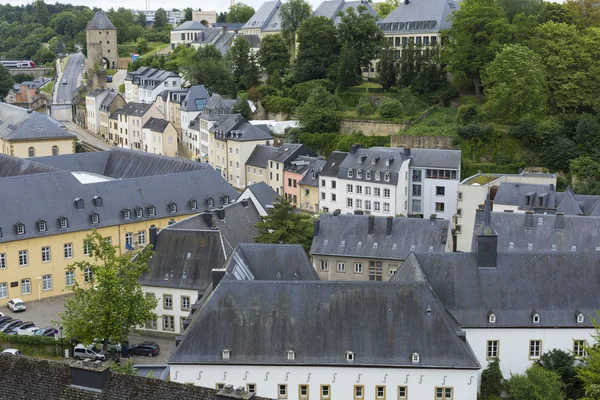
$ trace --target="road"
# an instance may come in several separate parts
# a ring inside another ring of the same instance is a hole
[[[79,52],[71,55],[68,60],[62,75],[60,76],[60,80],[56,82],[56,103],[70,103],[72,100],[72,95],[79,85],[79,76],[83,71],[85,59],[84,55]],[[63,84],[64,80],[66,80],[67,84]]]

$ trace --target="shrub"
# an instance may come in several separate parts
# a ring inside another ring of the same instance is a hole
[[[482,371],[480,392],[481,396],[481,400],[492,400],[499,399],[503,389],[503,383],[504,379],[500,367],[499,361],[500,360],[496,359],[488,365],[486,369]]]
[[[248,99],[251,100],[255,102],[261,99],[261,93],[257,88],[253,86],[248,89],[247,94]]]
[[[385,119],[395,119],[402,118],[403,114],[403,104],[399,100],[395,99],[390,99],[383,102],[378,108],[378,112],[381,117]]]
[[[537,125],[533,120],[529,119],[522,119],[518,125],[510,127],[508,133],[512,136],[519,140],[526,146],[533,149],[538,147],[540,143],[540,138],[539,131]]]
[[[457,133],[459,137],[465,140],[469,140],[476,139],[482,141],[486,141],[491,138],[494,132],[493,128],[489,125],[484,125],[484,126],[472,124],[465,126],[459,126],[457,129]]]
[[[337,92],[338,96],[344,105],[350,107],[354,107],[358,106],[359,103],[361,98],[362,98],[361,94],[352,92],[344,91],[342,92]]]
[[[363,96],[363,97],[360,98],[357,109],[357,115],[360,116],[366,116],[374,114],[376,110],[375,106],[374,106],[369,98]]]
[[[314,150],[321,156],[328,157],[333,150],[348,151],[352,145],[356,143],[361,143],[364,148],[390,146],[390,136],[366,136],[362,133],[358,133],[350,135],[342,135],[338,133],[299,133],[298,138],[299,142]]]
[[[461,105],[458,109],[457,119],[457,123],[461,125],[467,125],[476,123],[480,121],[481,117],[478,104],[470,100],[467,104]]]
[[[278,89],[274,87],[269,85],[264,84],[258,86],[258,90],[263,98],[267,96],[275,95],[276,96],[280,96],[282,92]]]
[[[318,79],[297,84],[292,87],[291,92],[291,96],[300,104],[304,103],[308,98],[313,90],[320,87],[324,88],[327,92],[332,93],[335,91],[335,84],[331,80],[325,79]]]
[[[1,333],[0,336],[0,343],[22,344],[31,345],[50,345],[55,344],[55,339],[51,337],[41,336],[14,335],[8,335]],[[66,344],[67,340],[64,339]]]
[[[293,99],[271,95],[264,97],[263,102],[263,106],[269,111],[276,113],[292,113],[296,105],[296,101]]]

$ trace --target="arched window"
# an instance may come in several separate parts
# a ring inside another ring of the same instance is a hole
[[[57,147],[56,145],[52,147],[52,155],[57,155],[59,154],[58,145]]]
[[[34,147],[29,147],[28,151],[29,157],[35,157],[35,151]]]

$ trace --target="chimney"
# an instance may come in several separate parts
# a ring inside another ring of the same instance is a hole
[[[534,207],[533,211],[535,215],[536,214],[544,214],[544,209],[545,211],[544,207]]]
[[[110,367],[106,364],[100,361],[90,362],[75,361],[70,363],[70,375],[71,385],[77,386],[79,388],[91,392],[101,392],[105,385],[111,374]]]
[[[483,214],[482,225],[476,226],[474,242],[478,268],[496,268],[497,262],[497,249],[498,235],[491,222],[491,205],[490,196],[488,193]]]
[[[321,220],[317,219],[313,221],[314,228],[314,232],[313,236],[316,237],[318,236],[320,227],[320,221]]]
[[[158,238],[158,231],[155,225],[151,225],[149,229],[149,242],[151,246],[152,244],[153,249],[156,250]]]
[[[374,226],[374,216],[370,215],[368,218],[368,234],[371,235],[373,234]]]
[[[359,143],[354,143],[350,148],[349,154],[356,154],[357,150],[361,148],[363,146]]]
[[[445,245],[446,243],[447,245],[448,234],[448,230],[447,226],[443,226],[442,229],[442,234],[441,243]]]
[[[337,209],[333,211],[333,216],[339,216],[341,214],[341,210],[339,209]]]
[[[216,215],[221,221],[225,219],[225,211],[223,207],[221,207],[214,211]]]
[[[210,228],[212,228],[214,224],[213,220],[213,216],[212,212],[208,211],[206,211],[202,213],[202,217],[205,222],[209,227]]]
[[[435,224],[437,218],[437,214],[431,214],[430,217],[430,221],[432,225]]]
[[[216,288],[225,275],[226,271],[225,269],[221,269],[215,268],[216,269],[212,269],[212,280],[213,290],[216,289]]]
[[[556,213],[555,220],[555,230],[563,230],[564,228],[564,213]]]
[[[550,186],[550,190],[548,191],[553,192],[555,191],[554,184],[551,183],[549,186]]]
[[[409,147],[404,147],[404,153],[406,156],[410,156],[411,154],[411,148]],[[409,4],[409,0],[405,0],[405,4]]]
[[[525,216],[525,228],[533,228],[533,212],[531,211],[526,211]]]
[[[557,213],[557,209],[555,208],[547,208],[546,211],[547,214],[550,215],[555,214]]]
[[[171,225],[175,223],[176,221],[173,219],[171,219],[168,221],[168,225]]]
[[[248,208],[248,199],[245,199],[241,200],[241,202],[244,208]]]
[[[392,216],[388,216],[386,220],[387,220],[386,229],[386,235],[389,236],[392,234],[393,222],[393,218]]]
[[[354,213],[354,215],[364,215],[364,211],[362,210],[355,210]]]

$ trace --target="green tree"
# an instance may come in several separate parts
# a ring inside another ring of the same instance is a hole
[[[565,5],[571,12],[573,16],[573,22],[581,29],[592,27],[600,27],[600,2],[597,0],[566,0]]]
[[[328,92],[322,86],[317,86],[312,92],[304,104],[298,107],[296,113],[303,132],[315,133],[338,132],[340,125],[340,119],[341,102],[338,97]]]
[[[480,88],[481,74],[489,62],[491,62],[503,44],[508,43],[510,39],[510,26],[502,9],[494,0],[466,0],[461,3],[460,8],[452,13],[449,18],[452,23],[451,28],[443,34],[447,43],[442,47],[443,53],[443,60],[447,65],[447,69],[458,77],[464,77],[472,82],[478,100],[481,100]]]
[[[145,13],[141,12],[136,16],[136,23],[140,26],[144,28],[146,28],[147,24],[147,18]]]
[[[381,2],[377,2],[374,6],[374,8],[377,13],[381,19],[385,18],[387,16],[395,9],[400,5],[400,1],[398,0],[385,0]]]
[[[166,65],[171,70],[175,70],[181,73],[186,80],[192,85],[204,85],[211,92],[215,92],[225,95],[234,95],[236,91],[236,83],[233,75],[231,66],[223,57],[220,51],[213,45],[203,46],[196,50],[183,46],[179,46],[174,52],[173,59],[169,60]]]
[[[256,59],[250,48],[250,44],[244,36],[240,34],[234,41],[230,50],[230,55],[232,62],[233,72],[237,85],[241,88],[245,90],[258,84],[259,77],[259,73]]]
[[[289,67],[290,53],[281,35],[267,35],[262,40],[258,55],[259,62],[262,68],[270,75],[276,70],[278,71],[280,75]]]
[[[563,385],[558,374],[555,372],[547,370],[538,365],[534,364],[526,370],[525,374],[516,374],[511,376],[507,383],[508,392],[512,400],[561,400],[565,399],[563,391]]]
[[[596,344],[585,349],[587,354],[583,361],[584,361],[583,365],[577,368],[577,376],[583,383],[586,397],[590,399],[596,399],[600,398],[600,346]],[[593,320],[595,331],[592,335],[593,338],[596,343],[600,343],[600,326],[597,321],[600,317],[600,312],[596,311],[597,316]]]
[[[218,14],[217,18],[217,22],[219,23],[223,23],[227,22],[227,12],[222,12]]]
[[[485,105],[486,110],[493,115],[509,123],[515,123],[524,117],[538,117],[545,113],[548,96],[547,91],[547,77],[543,66],[540,57],[531,50],[521,45],[506,45],[485,70],[482,81],[488,101]]]
[[[309,3],[304,0],[288,0],[286,3],[282,4],[279,10],[280,14],[282,34],[290,49],[290,54],[295,55],[296,43],[296,34],[302,23],[311,16],[311,7]]]
[[[337,31],[331,19],[324,17],[312,17],[303,22],[298,31],[298,55],[295,64],[295,74],[299,82],[303,82],[316,79],[322,79],[327,77],[331,67],[337,64],[340,50],[340,45],[338,39]]]
[[[357,53],[353,48],[343,44],[338,64],[337,80],[339,89],[342,90],[346,88],[360,84],[361,80],[359,59]]]
[[[313,227],[312,218],[308,214],[296,212],[291,205],[289,200],[285,198],[280,198],[279,202],[274,204],[274,207],[267,216],[262,217],[262,221],[257,223],[258,235],[254,241],[258,243],[281,244],[301,244],[308,254],[312,243],[313,233]]]
[[[396,62],[394,56],[394,50],[387,47],[382,50],[381,55],[379,75],[379,82],[384,89],[388,89],[396,85],[397,79],[397,67]]]
[[[254,8],[243,3],[236,3],[229,8],[226,18],[226,22],[231,23],[245,23],[253,16],[255,12]]]
[[[489,363],[487,368],[482,371],[481,379],[480,394],[482,400],[495,400],[500,398],[503,390],[504,379],[500,367],[500,363],[498,359],[496,359]]]
[[[360,67],[368,67],[373,60],[376,59],[384,43],[384,36],[383,32],[377,23],[375,17],[369,13],[367,7],[362,4],[355,8],[350,6],[344,11],[340,11],[340,22],[338,25],[339,37],[341,44],[353,50],[358,62],[358,68],[357,73],[360,74]]]
[[[48,48],[44,47],[40,47],[38,51],[36,53],[32,58],[35,63],[44,64],[52,63],[56,58],[56,55]]]
[[[535,363],[547,370],[556,372],[561,378],[561,380],[564,385],[565,396],[569,399],[579,399],[584,397],[583,383],[577,376],[577,371],[575,365],[575,358],[572,354],[559,349],[554,349],[542,355],[540,359]],[[600,173],[600,165],[597,165],[598,171]]]
[[[240,99],[233,105],[231,112],[234,114],[239,114],[247,120],[249,121],[252,120],[252,112],[250,106],[246,100]]]
[[[4,98],[8,95],[9,91],[13,88],[14,81],[9,72],[7,68],[0,64],[0,101],[4,101]]]
[[[148,44],[145,38],[139,38],[136,44],[136,51],[140,54],[142,54],[148,51]]]
[[[20,83],[26,81],[31,81],[34,79],[33,75],[21,73],[13,76],[12,77],[15,83]]]
[[[43,0],[37,0],[35,1],[34,10],[34,16],[33,20],[38,23],[44,26],[48,26],[49,20],[49,13],[48,8]]]
[[[168,26],[169,23],[166,11],[162,8],[160,8],[156,11],[155,15],[155,19],[153,25],[154,29],[160,30],[167,26]]]
[[[95,231],[86,237],[85,244],[90,247],[91,260],[76,262],[68,267],[68,271],[78,271],[88,279],[89,287],[82,287],[76,282],[72,289],[75,295],[66,301],[64,311],[60,316],[67,335],[87,344],[98,338],[120,342],[126,341],[130,333],[147,321],[158,318],[153,312],[158,301],[154,298],[148,297],[143,293],[139,280],[143,274],[148,272],[148,262],[153,252],[148,248],[132,258],[132,254],[117,255],[116,250],[104,237]],[[106,340],[104,346],[105,351],[108,344]]]
[[[192,21],[193,19],[193,9],[190,7],[188,7],[184,9],[184,19],[180,22]]]

